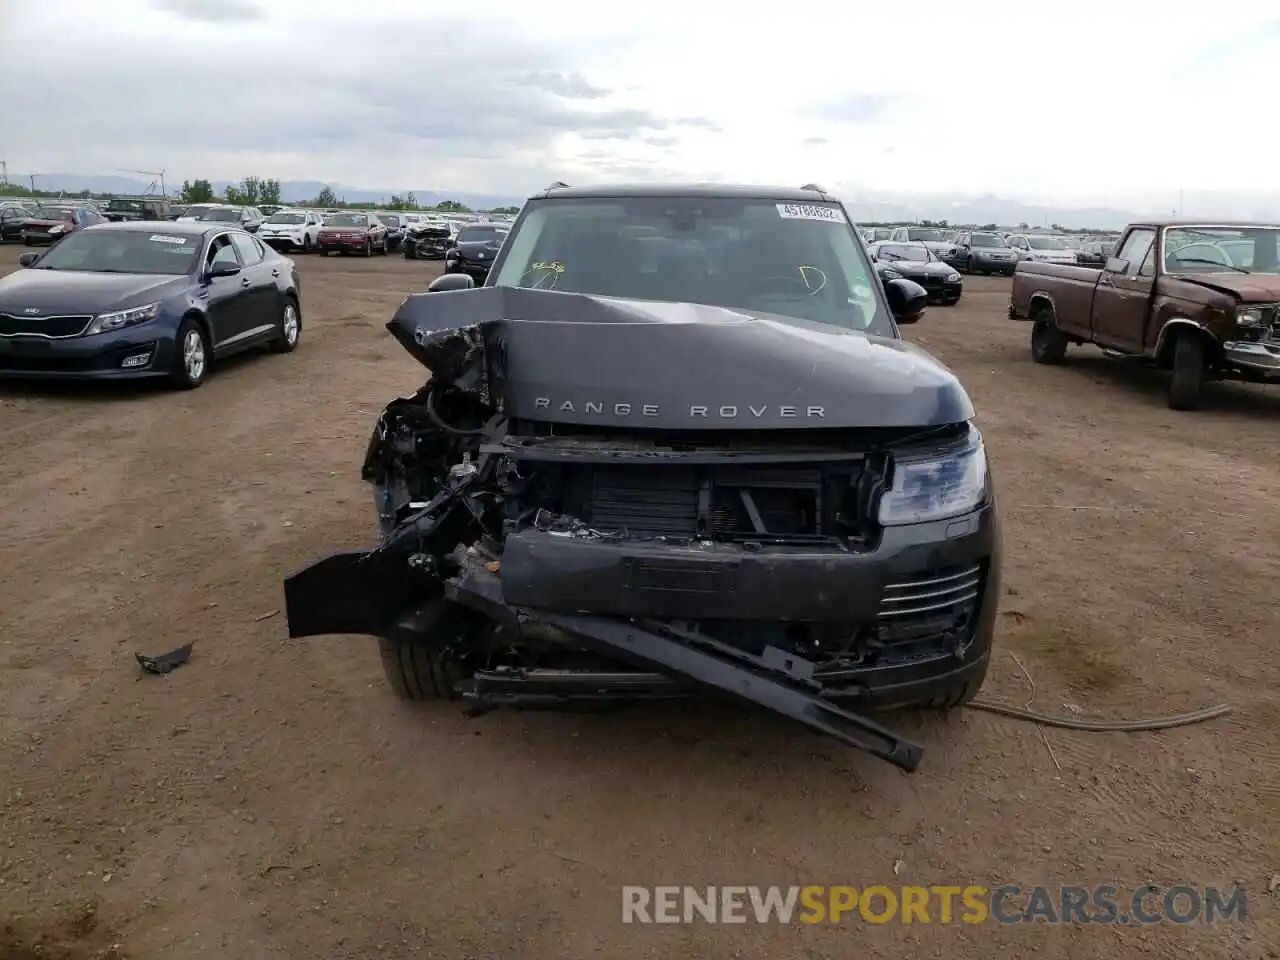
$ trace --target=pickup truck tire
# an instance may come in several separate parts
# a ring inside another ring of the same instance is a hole
[[[1031,350],[1033,359],[1037,364],[1056,365],[1061,363],[1065,357],[1069,341],[1056,324],[1052,308],[1048,306],[1038,306],[1032,315]]]
[[[1168,406],[1175,410],[1193,410],[1199,406],[1207,372],[1205,343],[1202,337],[1193,331],[1179,335],[1175,343],[1172,364],[1172,374],[1167,397]]]

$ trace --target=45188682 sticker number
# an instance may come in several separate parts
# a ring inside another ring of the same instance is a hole
[[[840,207],[824,205],[780,203],[776,205],[780,217],[788,219],[804,219],[846,224],[848,220]]]

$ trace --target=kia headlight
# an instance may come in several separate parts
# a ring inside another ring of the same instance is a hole
[[[881,269],[880,274],[883,280],[887,281],[892,280],[905,279],[905,275],[894,269],[891,268]]]
[[[947,274],[944,281],[952,283],[956,282],[960,282],[961,278],[959,273],[952,272],[954,273]]]
[[[61,233],[67,230],[67,224],[58,224],[51,227],[47,232],[52,235]]]
[[[878,514],[881,526],[894,526],[935,521],[963,515],[979,507],[987,498],[987,459],[981,434],[971,426],[969,436],[962,445],[947,452],[920,456],[894,456],[892,484],[881,496]]]
[[[150,321],[158,315],[161,304],[157,302],[143,306],[120,311],[100,314],[95,317],[84,335],[91,335],[112,331]]]

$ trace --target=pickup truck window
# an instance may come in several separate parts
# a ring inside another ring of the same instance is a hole
[[[1203,226],[1174,227],[1166,230],[1164,244],[1165,268],[1168,273],[1251,272],[1280,273],[1280,225],[1253,227],[1223,227]]]
[[[1155,236],[1154,230],[1142,229],[1135,229],[1130,232],[1116,256],[1121,259],[1128,261],[1129,267],[1128,271],[1130,275],[1152,275],[1154,266],[1149,256]]]

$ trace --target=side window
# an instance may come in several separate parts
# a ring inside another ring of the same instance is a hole
[[[222,234],[214,239],[210,245],[209,253],[205,262],[210,265],[222,262],[240,264],[235,250],[228,235]]]
[[[1152,249],[1155,233],[1151,230],[1144,230],[1138,229],[1130,232],[1117,255],[1120,259],[1127,260],[1129,264],[1129,275],[1153,276],[1154,272],[1154,264],[1149,255]]]
[[[235,233],[231,235],[231,240],[239,256],[240,262],[246,266],[256,264],[262,260],[262,253],[255,239],[246,234]]]

